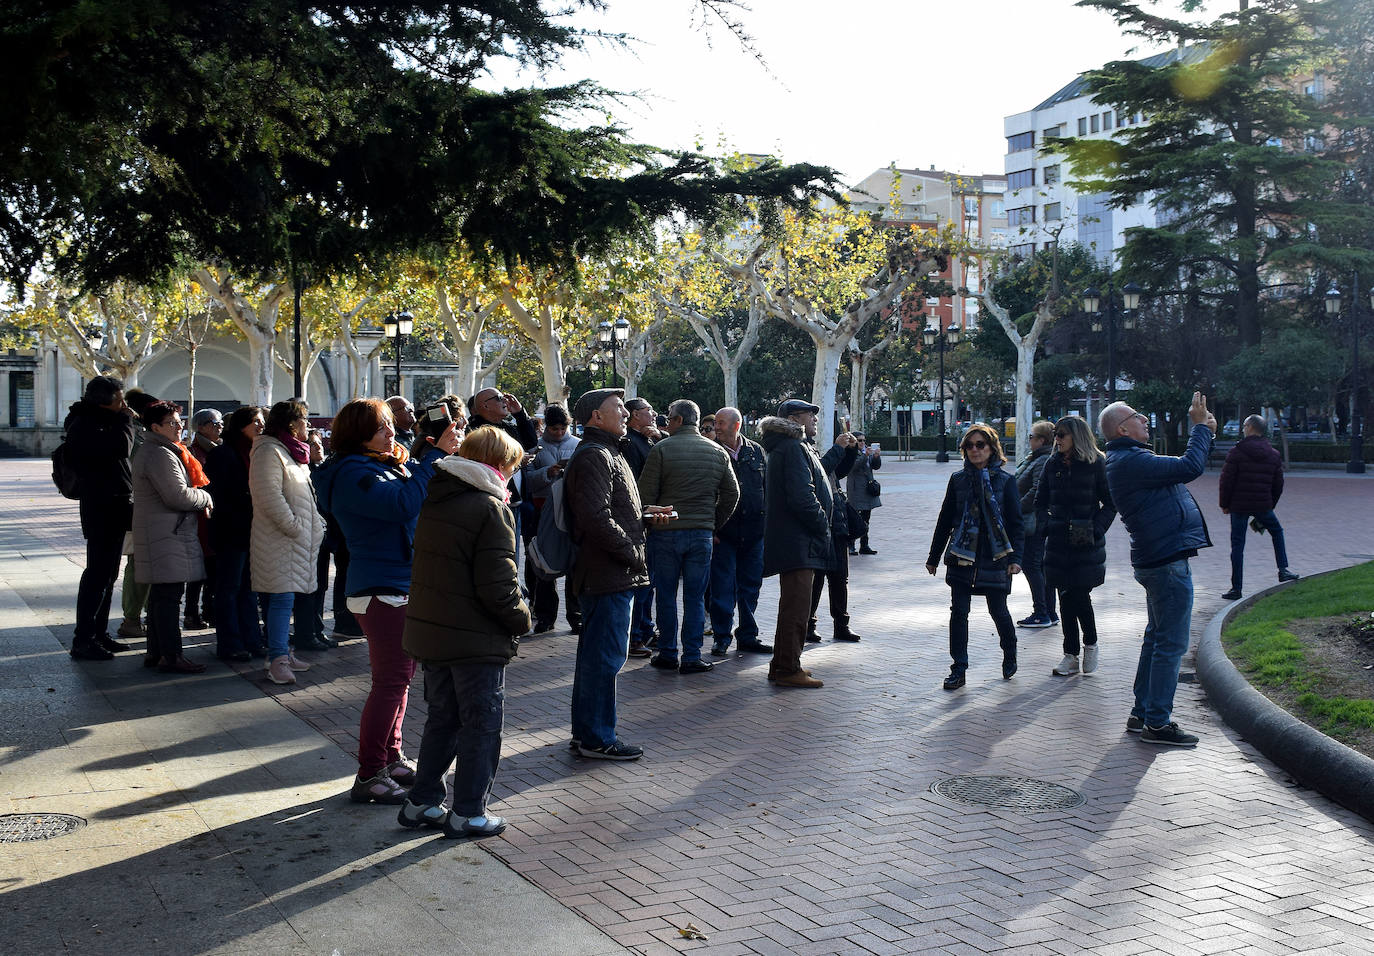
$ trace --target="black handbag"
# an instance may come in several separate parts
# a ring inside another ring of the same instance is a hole
[[[848,536],[851,542],[860,540],[868,534],[868,525],[860,512],[845,498],[845,512],[848,529]]]
[[[877,497],[881,495],[882,487],[879,481],[875,478],[870,477],[866,483],[865,489],[867,494],[871,497]]]
[[[1096,542],[1094,519],[1070,519],[1068,533],[1068,543],[1070,547],[1080,549],[1092,548]]]

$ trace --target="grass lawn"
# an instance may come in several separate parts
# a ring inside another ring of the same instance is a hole
[[[1229,657],[1255,688],[1310,725],[1374,758],[1374,593],[1374,562],[1316,578],[1303,580],[1254,604],[1230,622],[1221,636]]]

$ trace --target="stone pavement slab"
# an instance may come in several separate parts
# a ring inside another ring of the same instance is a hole
[[[872,541],[881,554],[852,560],[851,609],[862,643],[812,645],[805,658],[827,686],[816,692],[767,685],[765,658],[733,657],[708,674],[680,676],[632,662],[620,680],[621,735],[647,749],[640,763],[606,764],[576,758],[565,748],[574,636],[561,631],[527,640],[507,676],[507,731],[494,809],[512,819],[512,829],[481,847],[621,944],[643,953],[1178,952],[1368,952],[1374,949],[1373,826],[1291,781],[1215,718],[1196,683],[1181,682],[1175,716],[1204,739],[1196,751],[1151,748],[1123,732],[1144,610],[1119,525],[1109,535],[1109,580],[1094,593],[1103,653],[1098,674],[1064,679],[1049,674],[1061,654],[1059,630],[1023,631],[1019,675],[1003,682],[991,623],[977,606],[970,620],[973,662],[966,689],[944,694],[948,589],[922,569],[948,465],[889,462]],[[1290,475],[1280,511],[1295,569],[1308,572],[1374,558],[1366,478],[1320,473]],[[365,648],[353,642],[323,656],[295,688],[263,686],[260,668],[243,669],[247,682],[350,752],[367,683]],[[1031,812],[962,805],[931,792],[932,785],[956,773],[1031,777],[1079,790],[1086,801],[1072,810]],[[1195,636],[1220,606],[1229,573],[1226,519],[1217,510],[1213,471],[1192,484],[1218,544],[1195,559]],[[356,848],[381,873],[398,843],[389,820],[362,814]],[[79,544],[33,495],[43,546],[79,559]],[[35,587],[24,595],[53,628],[70,627],[70,596]],[[1252,539],[1247,550],[1247,581],[1272,580],[1272,552]],[[413,749],[424,721],[417,681],[405,732]],[[772,581],[763,590],[761,625],[771,630],[778,592]],[[102,666],[113,686],[137,676],[130,661]],[[677,929],[691,921],[711,938],[705,943],[682,940]],[[321,873],[311,885],[351,893],[352,885]],[[1030,610],[1023,582],[1011,602],[1017,618]],[[319,827],[322,845],[350,837],[335,826]],[[209,800],[231,800],[236,769]],[[260,770],[280,779],[301,771],[283,764]],[[41,561],[43,548],[22,546],[15,553]]]

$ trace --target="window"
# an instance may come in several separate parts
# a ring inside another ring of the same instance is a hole
[[[1005,215],[1005,204],[1003,200],[999,199],[995,199],[990,202],[990,207],[989,214],[991,218],[1003,218]]]
[[[1032,206],[1014,208],[1008,211],[1008,225],[1013,227],[1031,224],[1035,223],[1035,207]]]
[[[1060,182],[1060,165],[1057,164],[1044,167],[1043,174],[1043,185],[1052,185]]]
[[[1096,133],[1100,131],[1100,116],[1096,113],[1089,116],[1090,133]]]
[[[1111,130],[1113,127],[1113,115],[1112,111],[1106,111],[1101,114],[1102,120],[1102,126],[1103,130]]]
[[[1034,131],[1028,131],[1007,137],[1008,152],[1016,152],[1034,147]]]
[[[1061,205],[1058,201],[1053,203],[1048,203],[1044,206],[1043,219],[1047,222],[1061,219]]]
[[[1027,169],[1014,172],[1008,174],[1008,188],[1013,191],[1035,185],[1035,169]]]
[[[1032,256],[1035,250],[1034,242],[1010,246],[1008,251],[1012,257],[1018,259],[1028,258]]]
[[[966,196],[963,200],[964,212],[965,216],[976,218],[979,212],[979,205],[977,197],[970,197]]]
[[[1087,117],[1080,117],[1077,121],[1077,130],[1079,136],[1087,135],[1088,129]]]
[[[1042,132],[1042,142],[1049,139],[1064,136],[1064,123],[1047,129]]]

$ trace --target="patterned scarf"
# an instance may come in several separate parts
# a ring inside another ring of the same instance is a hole
[[[999,468],[978,469],[966,463],[964,471],[971,486],[959,524],[952,537],[948,552],[958,564],[969,565],[976,563],[979,535],[985,527],[993,560],[999,560],[1012,552],[1012,546],[1003,524],[1000,504],[991,484],[991,473],[995,470],[1001,475]]]
[[[267,433],[285,446],[293,460],[300,464],[308,464],[309,458],[309,444],[298,439],[288,431]]]
[[[182,443],[174,443],[176,451],[187,473],[189,486],[195,488],[205,487],[210,483],[200,463]]]

